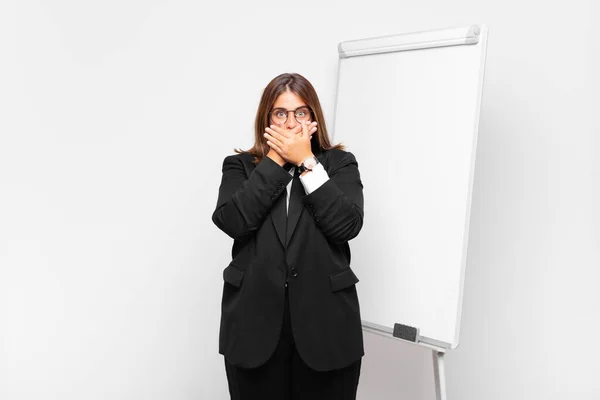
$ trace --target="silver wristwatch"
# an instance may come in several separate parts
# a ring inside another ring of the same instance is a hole
[[[299,172],[302,173],[308,170],[308,171],[312,171],[312,170],[319,162],[317,158],[312,156],[305,158],[304,160],[298,168]]]

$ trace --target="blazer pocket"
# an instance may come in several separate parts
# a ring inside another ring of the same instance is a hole
[[[338,291],[346,288],[356,284],[359,280],[351,269],[347,267],[347,269],[337,273],[329,275],[331,287],[332,292]]]
[[[244,270],[238,268],[232,264],[231,264],[223,270],[223,277],[224,281],[238,288],[241,286],[243,278],[245,274]]]

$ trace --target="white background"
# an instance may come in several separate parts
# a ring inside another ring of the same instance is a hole
[[[503,2],[459,1],[279,2],[269,1],[211,3],[164,1],[19,1],[2,1],[0,17],[0,399],[228,399],[222,357],[217,352],[222,271],[229,261],[232,240],[211,223],[224,158],[235,147],[251,147],[253,119],[261,92],[270,79],[282,72],[300,72],[316,86],[329,121],[332,116],[339,41],[486,22],[490,31],[478,147],[460,347],[446,356],[449,399],[596,399],[600,396],[595,339],[600,336],[600,201],[598,124],[600,52],[593,25],[600,10],[592,1],[549,2],[507,0]],[[430,358],[408,345],[391,346],[386,340],[368,335],[359,395],[363,399],[432,399]],[[386,152],[385,132],[369,132]]]

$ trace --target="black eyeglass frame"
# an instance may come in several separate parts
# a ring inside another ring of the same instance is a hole
[[[295,113],[300,109],[302,108],[306,108],[309,110],[311,117],[312,120],[314,120],[314,113],[312,109],[308,106],[301,106],[293,110],[288,110],[280,107],[272,110],[268,113],[271,122],[273,122],[273,118],[272,116],[273,112],[280,111],[285,111],[286,113],[286,119],[281,123],[286,123],[289,116],[289,113],[292,112],[294,113],[294,117],[299,124],[300,122],[296,117]]]

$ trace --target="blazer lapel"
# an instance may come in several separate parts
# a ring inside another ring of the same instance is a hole
[[[270,214],[272,222],[276,230],[279,239],[281,243],[284,248],[286,247],[285,240],[287,220],[286,213],[286,192],[280,195],[276,201],[273,206]]]

